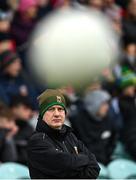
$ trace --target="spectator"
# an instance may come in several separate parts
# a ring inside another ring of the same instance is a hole
[[[14,136],[15,136],[18,130],[18,128],[15,123],[15,119],[12,112],[6,107],[2,105],[0,105],[0,162],[16,161],[17,159],[17,153],[15,144],[14,140]]]
[[[128,43],[125,45],[125,56],[123,60],[121,65],[123,66],[121,67],[125,67],[136,73],[136,43],[130,43],[132,42]]]
[[[38,0],[38,20],[41,19],[41,18],[47,16],[45,15],[49,15],[47,14],[50,13],[53,9],[52,5],[50,0]]]
[[[120,0],[115,0],[116,3],[125,9],[127,5],[128,1],[129,0],[122,0],[124,1]]]
[[[117,62],[119,63],[115,66],[114,71],[116,78],[120,78],[122,75],[122,71],[123,73],[124,69],[128,69],[134,72],[135,74],[136,72],[136,43],[130,42],[126,42],[128,43],[124,43],[124,51],[121,58],[120,62]]]
[[[123,37],[125,42],[131,42],[136,43],[136,32],[135,34],[136,30],[136,0],[130,0],[129,2],[128,0],[127,12],[127,16],[124,18],[123,23],[123,29],[124,37]]]
[[[37,91],[35,87],[34,87],[29,79],[26,75],[25,71],[22,70],[21,60],[17,54],[12,52],[13,51],[4,51],[0,56],[0,67],[1,71],[0,80],[0,97],[1,97],[6,99],[3,99],[5,103],[9,104],[12,96],[17,95],[19,94],[24,96],[28,96],[33,105],[33,108],[36,108],[36,103],[35,98],[37,95]]]
[[[17,10],[19,2],[18,0],[6,0],[8,4],[10,7],[10,8],[13,12],[14,14],[16,10]]]
[[[20,0],[18,6],[18,8],[14,16],[11,26],[11,32],[12,36],[14,39],[16,43],[17,48],[17,52],[18,52],[22,60],[22,64],[25,69],[27,68],[27,63],[26,65],[27,60],[27,56],[26,54],[29,47],[29,39],[34,28],[37,22],[38,10],[37,0]]]
[[[122,76],[119,83],[120,91],[121,91],[120,93],[119,104],[120,108],[123,118],[123,122],[124,124],[122,132],[122,140],[125,145],[126,149],[132,156],[136,161],[136,153],[135,155],[136,149],[136,108],[135,99],[136,95],[135,93],[136,87],[135,89],[136,83],[136,76],[133,72],[129,71],[126,71]]]
[[[108,18],[110,18],[112,24],[114,29],[118,34],[119,35],[121,36],[122,34],[122,16],[121,12],[122,14],[122,9],[117,5],[116,5],[114,0],[104,0],[104,11]]]
[[[57,90],[49,89],[44,92],[38,97],[40,111],[39,112],[39,117],[35,133],[31,136],[28,146],[28,161],[30,174],[31,178],[39,178],[43,179],[58,178],[90,178],[94,179],[98,177],[99,171],[99,167],[93,154],[91,154],[81,141],[78,140],[75,135],[71,132],[71,128],[65,125],[64,124],[66,113],[66,104],[64,96]]]
[[[83,100],[84,104],[84,108],[80,111],[78,115],[74,117],[71,117],[71,123],[73,127],[73,128],[78,136],[85,144],[89,149],[91,151],[95,154],[98,161],[106,165],[110,162],[112,153],[114,149],[117,135],[112,122],[110,118],[109,120],[108,114],[109,106],[110,95],[105,91],[101,90],[93,90],[95,91],[88,92],[85,96]]]
[[[4,52],[6,50],[15,50],[16,47],[15,42],[10,33],[11,14],[8,12],[7,12],[0,10],[0,53]]]
[[[16,160],[20,163],[26,164],[27,160],[26,149],[27,143],[29,138],[33,132],[33,128],[32,127],[29,123],[30,118],[31,120],[32,114],[32,108],[27,98],[25,97],[20,96],[16,96],[14,97],[13,97],[10,105],[12,113],[13,113],[16,119],[16,123],[19,129],[16,135],[15,136],[15,140],[18,156],[18,160]]]
[[[121,9],[115,2],[115,0],[104,0],[104,10],[107,15],[110,16],[111,20],[117,17],[120,17],[121,15]]]
[[[23,43],[27,43],[28,39],[29,38],[32,31],[35,25],[36,21],[37,14],[38,8],[36,1],[37,0],[21,0],[19,1],[18,10],[14,17],[13,21],[11,25],[11,32],[16,42],[17,46],[20,46],[25,44]]]

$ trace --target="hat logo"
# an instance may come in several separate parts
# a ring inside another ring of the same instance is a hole
[[[62,101],[62,100],[60,96],[57,96],[57,102],[61,103]]]

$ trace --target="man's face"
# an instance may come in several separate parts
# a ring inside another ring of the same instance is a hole
[[[109,103],[108,102],[104,102],[100,107],[98,113],[99,117],[103,118],[107,115],[109,108]]]
[[[38,10],[37,6],[33,6],[29,8],[26,12],[26,13],[28,16],[28,17],[33,19],[34,18],[37,16],[37,12]]]
[[[10,28],[10,21],[6,20],[0,20],[0,32],[8,32]]]
[[[9,74],[13,77],[17,77],[18,76],[20,72],[22,67],[21,62],[22,61],[18,58],[15,60],[5,68],[5,72]]]
[[[128,6],[128,8],[129,14],[135,18],[136,18],[136,0],[131,0]]]
[[[14,108],[12,110],[14,114],[17,119],[21,119],[25,121],[27,121],[31,119],[32,115],[32,109],[26,106],[26,105],[21,104],[16,107],[12,107]]]
[[[135,95],[135,89],[136,89],[134,85],[126,87],[123,91],[123,94],[130,97],[134,97]]]
[[[50,127],[56,129],[60,129],[64,123],[65,119],[65,111],[63,107],[58,105],[53,105],[55,106],[51,106],[45,113],[43,117],[43,121],[47,123]]]

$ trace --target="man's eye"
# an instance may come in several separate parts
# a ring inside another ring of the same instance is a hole
[[[64,111],[64,108],[56,108],[58,109],[53,108],[49,108],[48,111],[53,111],[58,110],[60,112]]]
[[[64,111],[64,109],[63,108],[59,108],[59,111]]]
[[[54,108],[49,108],[48,111],[54,111]]]

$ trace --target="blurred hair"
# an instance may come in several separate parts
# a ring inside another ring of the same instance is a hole
[[[11,108],[21,106],[19,105],[23,105],[31,109],[32,109],[32,105],[29,100],[29,97],[25,96],[17,95],[16,96],[12,96],[11,100],[10,105]]]
[[[14,116],[10,109],[4,105],[4,106],[0,104],[0,120],[1,122],[1,118],[7,118],[8,121],[12,121],[14,118]]]

